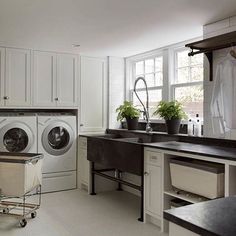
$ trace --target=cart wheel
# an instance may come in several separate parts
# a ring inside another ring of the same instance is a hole
[[[4,214],[8,214],[9,212],[9,208],[4,208],[3,211]]]
[[[20,219],[20,225],[22,228],[26,226],[27,224],[27,223],[26,219],[22,219],[21,221]]]
[[[35,218],[37,215],[36,211],[31,213],[31,218]]]

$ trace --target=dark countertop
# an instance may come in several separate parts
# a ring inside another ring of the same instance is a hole
[[[144,144],[145,146],[155,148],[172,151],[187,153],[192,154],[197,154],[212,157],[236,161],[236,148],[225,147],[219,146],[215,146],[200,144],[188,143],[184,142],[168,141],[170,142],[166,142],[152,143]]]
[[[223,198],[195,204],[190,205],[165,211],[164,212],[164,218],[169,221],[174,223],[195,233],[206,236],[236,236],[236,197],[226,197],[228,198]]]
[[[186,138],[183,140],[173,140],[174,136],[171,137],[167,134],[159,133],[147,134],[143,131],[136,131],[131,133],[126,131],[117,132],[117,129],[115,133],[101,134],[85,134],[80,136],[84,137],[105,138],[109,139],[113,137],[118,135],[119,138],[114,138],[113,141],[128,141],[132,142],[135,138],[140,138],[141,142],[133,142],[134,144],[138,145],[142,145],[146,147],[156,148],[164,150],[179,152],[197,155],[201,155],[221,159],[227,160],[236,161],[236,147],[233,140],[230,146],[229,140],[222,140],[222,144],[226,141],[226,146],[218,145],[218,142],[214,143],[215,142],[209,142],[206,138],[205,142],[199,143],[195,143],[192,141],[193,137],[192,136],[188,143],[187,135],[178,135],[177,138],[184,137]],[[121,138],[123,137],[127,140]],[[205,138],[200,138],[203,139]]]

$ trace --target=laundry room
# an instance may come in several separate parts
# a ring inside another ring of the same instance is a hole
[[[124,2],[112,0],[0,0],[0,236],[142,236],[180,236],[209,235],[236,236],[236,94],[236,0],[210,0],[206,1],[180,0],[128,0]]]

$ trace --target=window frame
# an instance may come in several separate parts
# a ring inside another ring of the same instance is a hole
[[[184,46],[194,41],[198,41],[203,38],[199,37],[193,39],[184,41],[179,43],[170,45],[157,49],[143,53],[132,56],[125,58],[126,72],[125,71],[126,76],[125,89],[125,99],[130,101],[134,101],[132,95],[134,91],[132,86],[133,86],[135,75],[135,63],[140,61],[157,57],[162,56],[163,58],[163,85],[154,87],[148,88],[148,90],[157,89],[162,89],[162,101],[170,101],[174,99],[175,95],[175,88],[180,87],[203,85],[203,92],[204,90],[204,81],[200,81],[195,81],[184,83],[179,83],[177,84],[173,83],[176,77],[176,63],[177,61],[175,57],[177,56],[177,51],[183,51],[188,49]],[[150,118],[152,123],[164,123],[163,119]],[[137,91],[143,91],[146,89],[137,89]],[[187,124],[187,120],[182,122],[183,124]],[[203,57],[203,71],[204,69],[204,59]],[[141,122],[145,120],[140,119]],[[204,80],[204,74],[203,76],[203,80]],[[203,102],[204,105],[204,99]]]
[[[145,60],[153,59],[154,61],[154,72],[148,73],[146,73],[143,74],[144,78],[145,78],[145,75],[152,74],[155,76],[156,73],[161,72],[162,72],[163,77],[163,81],[162,86],[156,86],[148,87],[148,91],[161,90],[162,96],[162,101],[163,99],[164,81],[164,54],[159,52],[145,57],[141,57],[137,59],[132,61],[132,74],[131,78],[130,85],[134,85],[135,79],[137,78],[136,75],[136,63],[141,62],[139,61],[144,61],[143,68],[144,72],[145,72]],[[155,58],[159,58],[157,57],[162,57],[162,71],[155,71]],[[133,102],[134,87],[133,89],[133,87],[129,89],[129,100]],[[150,115],[150,120],[156,122],[161,123],[164,121],[161,119],[152,118]],[[138,92],[142,92],[147,90],[144,88],[137,88],[136,91]],[[142,121],[146,121],[145,120],[141,118],[139,119],[142,123]],[[138,76],[142,76],[142,75],[138,75]]]
[[[204,90],[204,73],[203,76],[203,80],[201,81],[192,81],[181,83],[173,83],[177,80],[175,80],[178,76],[178,69],[183,68],[189,68],[189,73],[188,73],[191,80],[191,68],[194,66],[191,66],[190,59],[191,61],[191,57],[189,55],[188,62],[188,66],[178,67],[177,66],[178,61],[177,56],[178,52],[180,52],[187,51],[188,49],[184,47],[181,47],[179,48],[174,49],[173,54],[174,52],[174,61],[173,65],[174,75],[170,83],[170,100],[175,100],[175,89],[178,88],[188,87],[202,85],[203,87],[203,92]],[[203,57],[203,61],[202,65],[204,69],[204,59]],[[204,99],[204,97],[202,98]],[[203,101],[204,104],[204,100]],[[202,118],[203,120],[203,117]]]

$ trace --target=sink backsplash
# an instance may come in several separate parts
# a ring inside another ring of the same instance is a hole
[[[165,123],[151,123],[151,128],[152,126],[153,131],[160,132],[166,132],[166,127]],[[180,132],[178,133],[183,134],[187,134],[187,124],[181,124],[180,128]],[[139,122],[138,125],[138,130],[145,130],[146,128],[146,122]],[[127,129],[127,125],[126,122],[122,122],[122,127],[120,128],[124,129]]]

